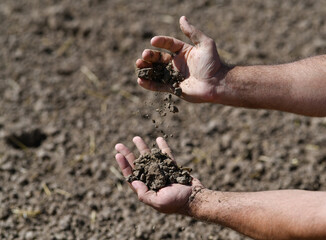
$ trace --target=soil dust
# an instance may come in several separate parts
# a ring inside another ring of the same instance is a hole
[[[182,90],[179,84],[185,79],[180,72],[174,69],[172,62],[166,63],[158,63],[152,63],[152,67],[148,68],[140,68],[142,69],[137,68],[136,73],[138,77],[146,80],[150,80],[159,83],[167,85],[176,96],[180,97],[182,94]],[[163,100],[163,102],[159,102],[159,107],[154,110],[159,113],[160,117],[163,118],[167,115],[168,112],[174,113],[178,113],[179,111],[172,99],[172,95],[168,94]],[[152,119],[153,124],[154,124],[156,129],[159,129],[159,126],[162,121],[158,121],[158,119]],[[168,138],[168,134],[166,134],[164,130],[160,129],[160,133],[162,134],[164,138]],[[170,137],[173,137],[173,134],[170,134]]]

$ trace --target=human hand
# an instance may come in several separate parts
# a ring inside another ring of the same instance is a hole
[[[172,213],[187,214],[188,201],[194,190],[196,186],[197,187],[203,188],[202,184],[200,183],[198,179],[193,178],[191,186],[188,186],[180,184],[173,184],[169,186],[163,188],[156,192],[148,189],[144,183],[140,181],[133,181],[129,186],[137,193],[139,200],[152,207],[158,211],[164,213],[170,214]],[[115,157],[118,164],[124,176],[126,177],[132,174],[133,163],[136,159],[134,154],[124,145],[119,143],[114,147],[118,152]],[[134,137],[133,141],[140,153],[143,154],[150,151],[150,150],[141,137]],[[163,153],[168,154],[171,159],[174,160],[170,149],[166,142],[163,138],[160,137],[156,139],[157,144]]]
[[[174,56],[168,53],[147,49],[142,52],[142,59],[138,59],[136,62],[136,68],[146,68],[151,67],[152,63],[159,62],[167,63],[172,60],[174,67],[186,78],[180,85],[182,92],[181,98],[182,98],[190,102],[218,102],[223,88],[223,80],[228,68],[221,63],[214,41],[188,22],[185,16],[180,18],[180,27],[184,34],[192,41],[195,46],[186,43],[172,37],[164,36],[157,36],[151,39],[151,44],[152,46],[168,50],[174,54]],[[138,78],[138,84],[146,89],[154,91],[173,92],[171,87],[164,85],[164,84]]]

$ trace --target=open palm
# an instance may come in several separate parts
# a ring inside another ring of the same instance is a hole
[[[140,201],[141,201],[159,211],[163,213],[185,213],[188,201],[195,187],[202,187],[201,183],[197,179],[193,179],[191,187],[189,186],[178,184],[173,184],[169,186],[163,188],[156,192],[148,189],[144,183],[140,181],[133,181],[130,186],[137,194]],[[132,168],[134,167],[135,155],[123,144],[120,143],[115,146],[115,148],[118,152],[116,155],[116,160],[122,172],[125,177],[129,176],[132,172]],[[151,151],[140,137],[135,137],[133,141],[140,153],[143,154]],[[163,138],[159,137],[156,141],[161,151],[169,155],[173,159],[171,151],[166,142]]]
[[[190,102],[213,102],[216,98],[218,88],[221,83],[222,74],[221,73],[222,66],[216,47],[215,42],[193,26],[189,24],[185,17],[180,17],[180,26],[183,32],[196,45],[194,46],[186,43],[174,38],[165,36],[156,36],[151,41],[152,46],[168,50],[173,53],[173,56],[168,53],[147,49],[142,53],[142,59],[138,59],[135,65],[139,68],[143,68],[150,67],[153,62],[167,62],[172,61],[175,68],[181,72],[185,79],[180,85],[183,93],[181,97]],[[147,89],[154,91],[162,91],[171,92],[171,87],[148,80],[142,79],[138,79],[139,85]]]

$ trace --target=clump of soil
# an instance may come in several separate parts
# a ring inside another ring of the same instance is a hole
[[[175,70],[173,67],[172,61],[168,63],[152,63],[152,67],[151,68],[147,68],[137,69],[137,75],[138,77],[146,80],[150,80],[168,85],[170,87],[173,89],[173,93],[178,96],[181,96],[182,92],[182,89],[180,88],[180,84],[184,79],[180,72]]]
[[[132,174],[127,179],[128,182],[139,180],[145,183],[150,190],[158,191],[160,189],[171,184],[176,183],[187,185],[191,185],[192,178],[189,173],[189,169],[180,167],[166,154],[161,152],[158,148],[153,148],[150,153],[146,153],[134,161],[134,167]]]

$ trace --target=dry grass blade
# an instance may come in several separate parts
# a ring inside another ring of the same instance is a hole
[[[15,144],[21,149],[24,151],[27,151],[28,149],[29,148],[15,137],[13,136],[9,136],[10,141],[11,141]]]
[[[121,183],[117,183],[117,186],[116,184],[118,191],[123,191],[123,188]]]
[[[212,160],[210,156],[211,155],[205,152],[205,151],[201,149],[196,147],[196,148],[193,149],[192,154],[194,157],[193,162],[196,163],[206,160],[207,164],[210,165],[212,164]]]
[[[84,92],[88,95],[91,96],[92,96],[101,100],[105,101],[107,98],[107,97],[102,94],[101,94],[97,92],[92,91],[88,89]]]
[[[82,66],[81,69],[81,71],[87,78],[96,88],[100,88],[101,87],[101,83],[98,78],[88,67],[84,66]]]
[[[267,156],[263,155],[262,155],[260,156],[259,157],[259,161],[266,162],[272,161],[271,160],[271,158]]]
[[[112,167],[111,165],[110,170],[118,179],[123,180],[124,180],[124,178],[120,172],[121,171],[118,171],[113,165]]]
[[[68,39],[57,49],[56,54],[57,56],[61,56],[65,54],[65,53],[69,48],[72,44],[73,42],[73,38],[70,38]]]
[[[42,183],[42,187],[47,196],[51,196],[51,194],[52,194],[50,190],[46,184],[47,183]]]
[[[108,104],[104,101],[103,103],[102,101],[101,108],[101,113],[103,114],[107,113],[108,108]]]
[[[64,190],[58,188],[54,190],[54,192],[64,196],[68,198],[72,196],[72,194]]]
[[[91,213],[90,218],[92,224],[95,223],[97,214],[96,211],[93,210]]]
[[[307,144],[305,147],[306,150],[311,151],[317,151],[321,148],[317,145],[313,144]]]
[[[92,132],[90,133],[89,146],[89,154],[92,155],[94,154],[96,149],[95,134],[96,133]]]
[[[140,102],[139,97],[136,96],[125,90],[120,90],[119,93],[120,95],[133,102],[137,104]]]
[[[31,210],[23,209],[16,208],[12,209],[12,212],[17,215],[21,217],[27,218],[30,217],[35,217],[41,213],[40,210]]]
[[[68,164],[70,165],[68,166],[74,166],[78,163],[83,161],[86,155],[87,154],[84,153],[80,154],[76,154],[72,160],[70,160]]]

